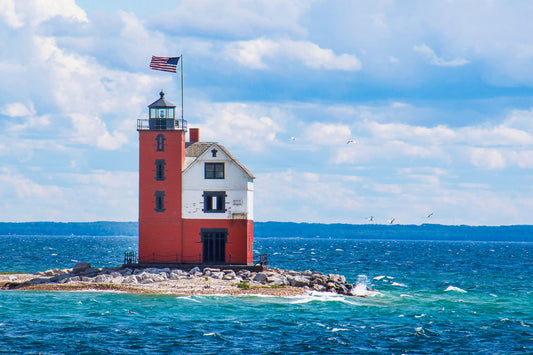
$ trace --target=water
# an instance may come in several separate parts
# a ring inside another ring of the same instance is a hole
[[[356,298],[325,294],[289,298],[250,296],[235,297],[223,296],[186,297],[86,292],[30,292],[0,291],[0,352],[11,353],[176,353],[229,354],[252,353],[276,354],[299,353],[384,353],[388,354],[417,353],[429,354],[442,353],[516,354],[533,353],[533,243],[390,241],[307,239],[257,239],[254,246],[256,253],[268,252],[271,265],[282,268],[344,274],[350,282],[367,285],[380,292],[376,297]],[[45,269],[72,267],[76,261],[88,261],[99,267],[121,265],[124,250],[136,250],[136,237],[96,237],[0,236],[0,271],[16,270],[32,272]]]

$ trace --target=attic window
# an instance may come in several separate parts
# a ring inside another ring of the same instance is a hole
[[[211,149],[212,157],[216,157],[218,151],[215,149],[213,149],[212,151]]]
[[[224,179],[224,163],[205,163],[205,171],[204,175],[205,179]]]

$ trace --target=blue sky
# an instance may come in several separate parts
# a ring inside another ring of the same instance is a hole
[[[0,0],[0,221],[133,221],[137,219],[138,139],[136,120],[147,116],[147,105],[156,100],[162,88],[176,105],[180,103],[179,76],[148,69],[150,56],[184,56],[185,116],[190,126],[199,127],[201,140],[222,143],[255,174],[255,220],[336,223],[375,223],[421,224],[428,223],[483,225],[532,224],[533,188],[533,21],[533,4],[529,1],[424,1],[292,1],[196,0],[147,2],[143,1]]]

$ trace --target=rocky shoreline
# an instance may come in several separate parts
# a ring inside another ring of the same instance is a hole
[[[350,296],[367,297],[371,291],[364,285],[356,285],[348,283],[343,275],[333,274],[325,275],[319,272],[282,270],[275,268],[258,272],[254,272],[244,269],[236,270],[206,267],[202,269],[196,267],[188,271],[168,268],[130,268],[126,267],[108,268],[93,268],[89,263],[79,262],[71,269],[55,269],[33,274],[6,274],[0,275],[0,289],[9,290],[73,291],[96,291],[191,295],[227,294],[231,295],[250,294],[258,294],[280,296],[289,296],[304,295],[313,292],[327,292]]]

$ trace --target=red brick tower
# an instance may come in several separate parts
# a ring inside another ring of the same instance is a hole
[[[180,262],[180,256],[182,244],[182,170],[185,158],[185,135],[186,127],[183,120],[177,120],[175,116],[175,106],[164,98],[164,92],[160,91],[160,98],[149,106],[149,120],[138,120],[139,142],[139,263],[168,262]]]

